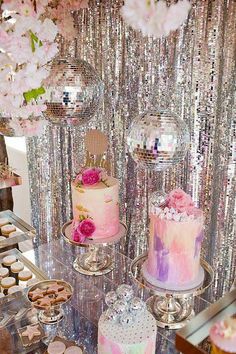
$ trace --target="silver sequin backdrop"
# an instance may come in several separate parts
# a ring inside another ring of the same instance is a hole
[[[188,20],[181,28],[165,39],[146,38],[124,25],[119,12],[123,1],[115,0],[92,0],[88,9],[74,15],[79,36],[70,48],[72,55],[86,60],[95,67],[105,85],[105,94],[101,108],[95,118],[87,126],[71,128],[49,127],[42,137],[28,139],[28,158],[30,178],[33,223],[43,241],[49,241],[60,236],[60,226],[71,217],[70,185],[68,178],[77,167],[84,163],[83,137],[87,129],[93,127],[99,128],[109,136],[109,157],[112,162],[113,173],[120,181],[120,192],[121,214],[128,226],[128,234],[123,245],[123,251],[132,258],[144,251],[147,244],[148,226],[147,207],[149,194],[163,184],[167,192],[176,185],[191,193],[196,203],[204,210],[206,217],[206,227],[203,254],[216,270],[215,287],[221,293],[228,289],[233,279],[235,268],[235,194],[236,190],[235,167],[236,150],[235,129],[235,74],[236,52],[236,2],[232,0],[195,0]],[[185,161],[163,175],[159,175],[138,169],[127,152],[126,138],[129,125],[133,118],[150,107],[155,108],[160,106],[169,107],[181,116],[188,124],[191,134],[191,148]]]

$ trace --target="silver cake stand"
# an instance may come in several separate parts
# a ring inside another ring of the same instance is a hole
[[[108,238],[92,240],[93,239],[86,239],[85,243],[80,243],[73,241],[71,236],[72,230],[72,221],[69,221],[62,226],[61,233],[65,241],[69,243],[74,246],[86,248],[88,252],[81,254],[74,260],[73,265],[74,269],[80,273],[86,275],[93,275],[97,276],[106,274],[113,270],[114,266],[113,260],[111,256],[105,252],[104,247],[109,245],[113,245],[119,242],[121,238],[125,236],[127,231],[127,227],[124,223],[120,222],[119,227],[117,234],[113,236]]]
[[[185,290],[168,290],[154,285],[147,281],[144,276],[142,271],[142,267],[147,258],[147,253],[134,259],[131,265],[131,273],[134,279],[139,285],[140,287],[149,289],[155,294],[147,300],[147,306],[156,319],[157,325],[162,328],[171,329],[178,329],[183,327],[194,315],[193,303],[194,297],[203,293],[211,284],[213,280],[214,274],[212,267],[205,261],[201,259],[201,266],[204,272],[204,278],[202,283],[197,287]]]

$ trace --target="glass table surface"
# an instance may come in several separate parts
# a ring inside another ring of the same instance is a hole
[[[124,283],[133,285],[136,295],[140,296],[145,300],[152,294],[146,289],[140,289],[133,279],[130,273],[130,265],[132,260],[117,251],[117,247],[104,247],[104,252],[108,252],[112,254],[115,264],[114,270],[105,275],[99,276],[89,276],[83,275],[75,271],[72,265],[74,260],[79,253],[84,252],[83,248],[73,246],[60,239],[49,243],[40,245],[24,253],[24,256],[46,273],[48,278],[65,280],[71,284],[74,290],[72,298],[70,302],[64,306],[65,316],[57,325],[43,325],[43,326],[48,337],[45,342],[47,342],[56,335],[63,336],[70,340],[74,340],[83,345],[84,345],[87,354],[93,354],[97,353],[97,325],[100,315],[106,308],[104,300],[106,293],[111,290],[115,290],[118,285]],[[46,347],[35,348],[30,351],[23,348],[17,334],[17,329],[31,323],[37,322],[37,316],[35,311],[31,311],[21,320],[5,328],[12,336],[14,343],[14,354],[21,353],[44,353]],[[175,331],[165,329],[157,328],[157,337],[156,354],[172,354],[179,353],[175,348]],[[209,302],[203,297],[196,297],[194,300],[194,308],[196,314],[209,306]]]

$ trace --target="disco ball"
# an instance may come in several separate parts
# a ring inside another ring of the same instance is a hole
[[[166,110],[161,110],[159,111],[151,111],[146,113],[135,119],[131,126],[127,140],[128,147],[132,157],[137,162],[139,166],[155,171],[162,171],[175,164],[183,160],[186,154],[190,140],[189,132],[187,127],[183,120],[173,113]]]
[[[86,123],[92,118],[98,110],[103,93],[103,84],[95,70],[89,63],[80,59],[70,58],[58,59],[53,62],[51,69],[50,76],[45,83],[46,93],[44,96],[46,99],[47,110],[45,112],[45,117],[52,123],[62,125],[76,125]]]
[[[6,136],[9,137],[24,137],[22,136],[29,137],[36,136],[42,134],[47,123],[42,117],[31,117],[27,119],[17,118],[11,118],[1,117],[0,115],[0,135]]]

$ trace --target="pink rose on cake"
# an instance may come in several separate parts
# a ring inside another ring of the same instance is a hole
[[[167,207],[172,208],[173,208],[179,212],[181,213],[184,212],[188,213],[188,209],[189,210],[194,207],[191,196],[186,193],[181,189],[175,189],[169,193],[167,200]]]
[[[73,228],[73,232],[72,236],[74,241],[83,243],[87,237],[88,238],[91,237],[95,231],[96,228],[94,223],[91,219],[87,218],[79,222],[75,222]]]
[[[84,170],[82,174],[82,184],[86,186],[90,186],[96,184],[101,181],[101,170],[98,168],[89,168],[85,170]]]
[[[85,186],[91,186],[95,185],[100,182],[102,182],[105,184],[107,176],[106,171],[101,168],[93,167],[91,168],[87,168],[82,170],[76,177],[74,183],[79,185],[80,186],[84,185]]]

